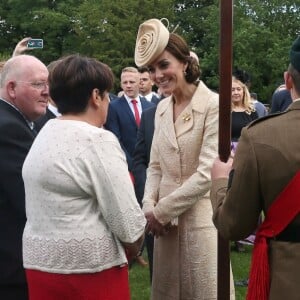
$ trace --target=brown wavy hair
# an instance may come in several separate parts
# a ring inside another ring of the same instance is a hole
[[[188,83],[194,83],[198,81],[201,74],[200,67],[198,62],[195,58],[190,56],[190,51],[188,46],[186,42],[182,37],[177,34],[173,33],[170,33],[170,35],[168,43],[165,49],[165,50],[169,52],[180,61],[185,64],[186,62],[187,64],[187,68],[185,74],[185,78]]]

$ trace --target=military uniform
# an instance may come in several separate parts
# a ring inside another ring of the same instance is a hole
[[[229,179],[225,178],[214,179],[212,183],[211,198],[214,212],[213,220],[222,235],[231,240],[239,240],[245,238],[256,229],[258,219],[261,211],[266,212],[272,203],[300,168],[300,98],[291,104],[286,112],[269,116],[259,119],[243,129]],[[273,239],[269,240],[269,254],[271,283],[270,290],[270,300],[285,299],[293,300],[300,299],[299,275],[300,271],[300,216],[299,214],[283,232],[283,233]]]

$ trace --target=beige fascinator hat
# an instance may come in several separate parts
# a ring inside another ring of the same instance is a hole
[[[169,40],[169,31],[161,21],[157,19],[149,19],[140,25],[137,36],[135,50],[135,63],[138,67],[145,66],[150,64],[163,52],[167,45]],[[165,18],[161,20],[166,20]]]

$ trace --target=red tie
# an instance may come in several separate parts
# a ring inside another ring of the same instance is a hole
[[[134,99],[132,100],[131,101],[133,105],[135,118],[137,126],[139,127],[140,123],[140,117],[137,105],[137,100]]]

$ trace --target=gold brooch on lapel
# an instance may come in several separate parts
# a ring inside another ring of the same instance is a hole
[[[182,118],[184,122],[186,122],[190,120],[191,118],[191,117],[190,113],[185,113],[187,114],[184,114]]]

